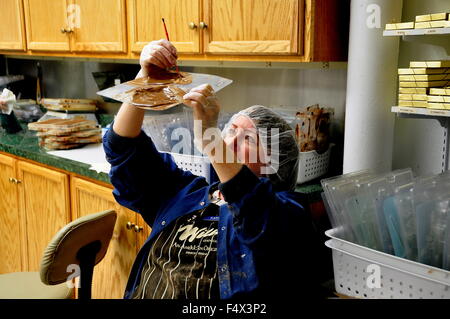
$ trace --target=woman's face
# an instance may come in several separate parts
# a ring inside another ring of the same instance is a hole
[[[226,145],[233,150],[240,162],[246,165],[254,173],[259,176],[261,175],[261,167],[265,166],[265,159],[260,157],[265,153],[259,151],[262,146],[259,140],[256,128],[251,120],[245,116],[238,116],[232,123],[225,135],[224,140]]]

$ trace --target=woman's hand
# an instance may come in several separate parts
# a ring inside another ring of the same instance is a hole
[[[194,123],[194,139],[195,145],[200,151],[204,152],[205,148],[208,144],[212,146],[211,142],[219,142],[219,137],[221,141],[220,131],[217,127],[218,118],[220,110],[220,105],[215,95],[213,88],[208,84],[204,84],[191,89],[183,98],[185,104],[193,109]]]
[[[162,40],[153,41],[146,45],[143,49],[140,56],[140,60],[141,70],[137,76],[140,77],[148,76],[149,69],[154,66],[156,66],[163,69],[170,68],[176,65],[176,61],[178,57],[176,48],[168,41],[164,39],[160,39]]]

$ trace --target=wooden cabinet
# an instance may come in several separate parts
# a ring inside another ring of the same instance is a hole
[[[126,52],[126,25],[125,0],[73,0],[73,4],[69,7],[68,18],[72,27],[71,31],[72,51],[100,52]]]
[[[69,29],[67,17],[67,9],[70,1],[65,0],[54,0],[50,1],[46,0],[24,0],[25,16],[27,35],[27,42],[29,50],[38,51],[70,51],[70,43],[68,34],[65,30]]]
[[[224,1],[204,0],[204,18],[206,25],[202,24],[205,38],[205,52],[209,53],[254,54],[294,54],[298,53],[299,23],[299,16],[303,16],[303,6],[298,6],[304,1],[292,0],[248,0],[244,1],[238,0],[228,0]],[[300,15],[299,9],[302,11]]]
[[[56,233],[70,221],[69,182],[67,174],[59,172],[33,164],[19,160],[17,163],[17,183],[19,195],[19,203],[22,219],[22,229],[24,229],[22,236],[22,242],[26,244],[26,257],[27,261],[24,270],[29,271],[39,271],[43,251]]]
[[[23,2],[26,26],[25,31],[20,29],[20,23],[14,23],[14,31],[0,31],[0,53],[11,54],[7,50],[24,50],[26,45],[18,40],[26,34],[28,52],[15,51],[16,55],[34,55],[126,59],[138,59],[143,47],[151,41],[166,37],[161,19],[165,19],[170,39],[178,50],[180,60],[291,62],[347,61],[350,0],[169,0],[7,0],[8,4],[0,16],[7,15],[9,20],[19,21],[21,3]],[[10,16],[6,11],[14,12]]]
[[[23,5],[22,0],[2,0],[2,8],[0,11],[0,21],[2,22],[2,26],[0,29],[0,50],[11,50],[26,51],[25,30],[23,11]]]
[[[15,170],[15,160],[8,156],[0,155],[0,235],[1,239],[0,244],[0,274],[13,272],[22,271],[22,249],[21,240],[22,226],[20,222],[21,220],[19,213],[17,188],[17,184],[14,183],[14,179],[16,175]]]
[[[125,0],[111,0],[107,1],[97,0],[24,0],[28,48],[33,51],[66,51],[89,52],[126,52],[126,29]]]
[[[111,298],[123,298],[123,296],[130,271],[138,250],[149,233],[149,229],[140,218],[137,223],[137,214],[119,205],[115,200],[112,194],[112,189],[107,187],[101,186],[79,178],[75,177],[71,180],[72,198],[72,213],[74,219],[89,214],[109,209],[113,209],[117,212],[118,216],[112,239],[105,258],[94,268],[93,286],[92,297],[96,299]]]
[[[126,285],[132,265],[138,252],[150,234],[151,229],[138,214],[123,207],[116,202],[112,194],[112,186],[104,186],[75,176],[71,173],[61,172],[10,156],[0,154],[0,235],[2,239],[0,243],[0,274],[23,271],[39,271],[42,254],[49,242],[58,231],[72,220],[90,214],[112,209],[117,212],[117,220],[108,251],[104,259],[94,269],[92,298],[97,299],[123,298]]]
[[[200,20],[200,0],[128,0],[128,17],[131,52],[140,53],[145,45],[154,40],[166,38],[162,20],[164,17],[170,39],[177,49],[179,53],[200,53],[200,33],[198,29],[198,24]]]

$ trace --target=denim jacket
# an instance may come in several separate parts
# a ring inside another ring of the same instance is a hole
[[[104,134],[103,143],[107,160],[111,165],[109,176],[114,187],[113,194],[118,203],[140,214],[153,230],[137,256],[129,277],[124,297],[130,298],[138,284],[141,272],[154,238],[177,218],[203,208],[210,203],[209,196],[211,188],[218,186],[228,204],[220,206],[218,229],[217,257],[220,295],[222,299],[244,296],[273,296],[312,295],[311,276],[314,270],[312,256],[313,244],[309,245],[307,241],[313,241],[315,235],[310,217],[288,192],[275,192],[270,181],[265,178],[259,178],[244,166],[236,176],[226,183],[209,185],[204,178],[179,169],[169,154],[158,152],[150,138],[143,131],[137,138],[128,138],[117,135],[111,128]]]

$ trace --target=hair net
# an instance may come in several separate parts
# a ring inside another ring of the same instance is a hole
[[[269,161],[261,175],[266,176],[273,184],[275,189],[279,191],[284,190],[293,190],[296,184],[298,172],[299,160],[299,152],[298,145],[295,138],[295,132],[282,117],[266,107],[258,105],[254,105],[239,112],[232,116],[222,131],[222,136],[225,137],[230,128],[231,124],[240,116],[245,116],[251,120],[257,130],[260,142],[264,150],[265,154],[269,155]]]

